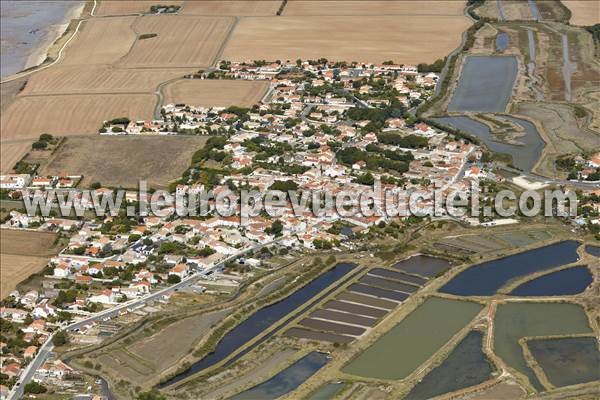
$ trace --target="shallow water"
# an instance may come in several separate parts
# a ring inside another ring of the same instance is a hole
[[[65,23],[65,18],[73,8],[82,5],[81,1],[4,1],[0,1],[0,35],[1,39],[0,52],[0,76],[4,77],[15,73],[25,68],[29,58],[45,41],[52,40],[56,26]]]
[[[571,263],[578,260],[577,249],[580,244],[575,240],[561,242],[498,259],[482,263],[468,268],[455,277],[440,289],[440,292],[463,296],[490,296],[494,294],[510,280],[532,273]]]
[[[536,21],[540,21],[542,18],[536,3],[535,0],[528,0],[528,5],[530,9],[532,16]]]
[[[524,337],[576,334],[585,334],[591,332],[585,312],[579,305],[565,303],[510,303],[500,305],[497,310],[494,325],[494,351],[502,360],[528,377],[533,386],[539,390],[543,390],[543,386],[539,382],[535,374],[528,366],[524,358],[522,349],[518,341]]]
[[[502,51],[506,49],[508,45],[509,41],[509,37],[507,33],[505,32],[501,32],[497,34],[495,42],[496,50],[498,51]]]
[[[451,267],[451,263],[444,259],[421,255],[417,255],[401,261],[393,265],[393,268],[412,274],[417,274],[426,278],[434,277],[440,275]]]
[[[313,393],[309,398],[309,400],[328,400],[332,399],[344,388],[345,384],[342,382],[338,382],[336,383],[329,383],[322,386]]]
[[[582,292],[592,283],[593,279],[592,275],[586,266],[579,266],[559,271],[545,275],[527,282],[514,289],[510,294],[516,296],[553,296],[574,295]]]
[[[307,355],[290,366],[277,374],[267,381],[262,383],[231,398],[233,400],[269,400],[278,398],[290,392],[299,386],[329,361],[329,357],[326,353],[312,352]]]
[[[581,337],[579,338],[564,338],[552,339],[530,340],[527,343],[529,349],[536,360],[542,368],[548,379],[553,385],[559,387],[600,380],[600,355],[596,338],[592,337]]]
[[[478,331],[471,331],[458,345],[442,363],[426,375],[422,381],[417,384],[405,398],[407,400],[424,400],[447,393],[462,389],[479,384],[489,379],[493,369],[482,350],[483,338],[482,332]]]
[[[600,246],[587,245],[586,248],[585,247],[587,253],[592,255],[596,257],[600,257]]]
[[[501,142],[496,140],[489,127],[485,124],[465,116],[454,116],[452,117],[438,117],[433,119],[441,124],[449,126],[458,129],[479,139],[488,148],[495,153],[508,154],[512,156],[512,164],[523,171],[530,172],[538,160],[543,150],[545,144],[539,133],[533,124],[528,121],[513,117],[503,116],[505,118],[521,126],[524,130],[524,135],[517,139],[522,145]]]
[[[465,111],[488,112],[504,112],[511,96],[518,70],[518,63],[516,57],[512,56],[467,56],[455,91],[448,107],[448,111],[455,112]]]
[[[442,299],[433,296],[427,300],[348,364],[342,370],[347,373],[359,376],[381,379],[404,379],[436,352],[455,334],[467,324],[482,308],[481,304],[465,301]]]

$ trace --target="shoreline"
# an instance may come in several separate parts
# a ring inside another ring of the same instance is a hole
[[[49,32],[46,37],[31,53],[27,59],[23,69],[10,76],[3,78],[7,79],[24,71],[42,65],[48,57],[49,51],[55,42],[63,36],[67,30],[71,22],[76,19],[80,18],[83,13],[86,3],[84,0],[81,4],[73,6],[66,14],[61,24],[57,24],[49,26]]]

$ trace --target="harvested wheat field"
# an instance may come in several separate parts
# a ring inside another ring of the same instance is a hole
[[[347,15],[367,16],[374,15],[449,15],[462,16],[465,5],[465,1],[459,0],[396,0],[398,1],[374,0],[340,1],[334,0],[326,1],[304,0],[292,0],[287,3],[283,13],[284,16],[315,16],[336,15],[340,16]]]
[[[50,257],[58,253],[58,249],[56,246],[56,235],[52,233],[36,232],[18,230],[0,229],[0,248],[1,298],[5,298],[10,291],[14,290],[17,284],[31,275],[43,269],[47,263]]]
[[[127,54],[129,50],[136,40],[136,35],[131,26],[138,17],[117,17],[113,18],[97,18],[86,21],[75,38],[73,39],[64,52],[64,59],[59,63],[62,65],[71,65],[110,64],[114,63]]]
[[[184,4],[182,12],[183,15],[196,15],[219,16],[275,16],[282,3],[282,0],[268,0],[264,1],[246,0],[225,0],[221,1],[205,0],[187,0]]]
[[[92,182],[100,182],[105,186],[116,187],[137,188],[139,180],[148,180],[148,185],[157,188],[165,188],[173,180],[179,178],[185,169],[190,165],[192,154],[203,146],[208,137],[196,136],[124,136],[120,137],[108,136],[98,136],[96,137],[73,137],[66,140],[48,163],[42,170],[42,174],[56,174],[62,171],[76,171],[84,176],[80,186],[87,187]]]
[[[0,112],[4,112],[16,97],[23,89],[27,84],[27,78],[20,78],[0,84]]]
[[[195,72],[195,69],[184,70],[180,69],[117,69],[106,66],[56,66],[32,75],[22,94],[27,95],[77,93],[145,93],[154,92],[162,82],[181,77],[187,73]]]
[[[585,26],[589,26],[600,23],[600,2],[592,0],[561,0],[564,5],[570,10],[572,15],[570,21],[571,25]]]
[[[323,57],[332,60],[375,62],[382,62],[388,60],[406,64],[429,63],[444,57],[460,45],[462,32],[470,26],[469,20],[463,16],[375,16],[367,18],[355,16],[332,16],[328,17],[278,17],[270,18],[250,17],[242,19],[234,31],[221,58],[236,61],[246,61],[259,59],[274,60],[317,59]]]
[[[150,12],[150,7],[157,4],[166,5],[181,5],[184,0],[162,0],[158,1],[154,0],[101,0],[94,13],[95,16],[120,15],[125,14]]]
[[[10,143],[4,143],[0,142],[0,173],[5,174],[10,173],[15,165],[31,148],[33,140],[31,141],[21,141]]]
[[[8,296],[10,292],[16,288],[17,284],[29,277],[29,276],[42,270],[46,265],[49,259],[45,257],[39,257],[22,255],[4,254],[0,254],[0,270],[1,272],[0,295],[3,299]]]
[[[166,86],[164,90],[165,104],[174,103],[182,103],[196,106],[215,107],[228,107],[234,105],[245,107],[249,107],[259,102],[262,97],[266,92],[269,86],[269,82],[259,81],[207,80],[181,80]]]
[[[0,129],[2,133],[2,140],[30,138],[36,138],[43,133],[63,136],[89,134],[96,134],[101,126],[103,121],[119,117],[128,117],[134,120],[152,118],[157,96],[149,94],[143,94],[133,95],[127,94],[125,95],[78,95],[34,96],[19,97],[1,116]]]
[[[123,66],[132,67],[191,67],[210,66],[233,25],[234,19],[229,17],[174,16],[162,16],[150,16],[140,17],[134,24],[135,31],[141,34],[155,34],[156,36],[142,40],[138,39],[126,57],[120,62]]]

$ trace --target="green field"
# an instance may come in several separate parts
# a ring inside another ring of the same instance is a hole
[[[494,326],[494,351],[500,357],[511,367],[527,376],[530,382],[536,389],[542,391],[543,387],[533,372],[527,365],[519,340],[524,337],[546,336],[587,333],[591,332],[586,315],[582,308],[576,304],[558,303],[511,303],[501,305],[497,310]]]
[[[364,377],[395,380],[405,378],[409,375],[444,345],[482,309],[482,305],[472,302],[452,300],[437,298],[430,298],[420,306],[370,347],[344,367],[343,372]]]

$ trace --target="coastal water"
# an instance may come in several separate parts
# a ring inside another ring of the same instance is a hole
[[[592,283],[593,278],[589,270],[585,265],[566,269],[545,275],[527,282],[519,286],[509,294],[519,296],[555,296],[574,295],[582,292]]]
[[[43,60],[46,49],[62,32],[60,27],[68,22],[69,16],[74,8],[82,7],[83,1],[31,1],[27,0],[11,1],[1,0],[0,5],[0,76],[5,77],[35,64],[38,56]]]
[[[267,381],[232,397],[232,400],[253,400],[257,399],[266,400],[270,400],[278,398],[294,390],[310,377],[322,367],[329,362],[329,354],[318,352],[312,352],[307,355],[290,366],[277,374]]]
[[[267,329],[274,323],[293,312],[317,295],[333,283],[346,275],[357,267],[353,264],[342,263],[337,265],[279,302],[267,306],[257,311],[230,331],[221,339],[212,352],[194,364],[187,370],[160,385],[160,387],[168,386],[205,369],[225,359],[243,345]]]
[[[518,70],[518,63],[516,57],[512,56],[467,56],[456,89],[448,106],[448,111],[455,112],[467,111],[484,112],[504,112],[511,97]]]
[[[572,240],[568,240],[499,259],[482,263],[469,268],[458,275],[441,288],[439,292],[463,296],[490,296],[494,294],[510,280],[536,272],[549,269],[574,262],[578,260],[577,248],[580,246],[579,242]]]
[[[442,363],[426,375],[424,379],[415,386],[404,400],[426,400],[439,395],[455,391],[479,384],[489,379],[493,370],[491,365],[482,350],[483,335],[481,331],[471,331],[458,345]]]
[[[523,171],[530,172],[538,160],[543,150],[545,144],[541,136],[535,127],[531,122],[517,118],[505,116],[502,117],[522,127],[523,129],[523,135],[517,138],[520,144],[514,144],[501,142],[496,139],[487,125],[466,116],[454,116],[450,117],[442,117],[432,118],[438,123],[458,129],[477,138],[490,150],[496,153],[509,154],[512,158],[512,164]]]

